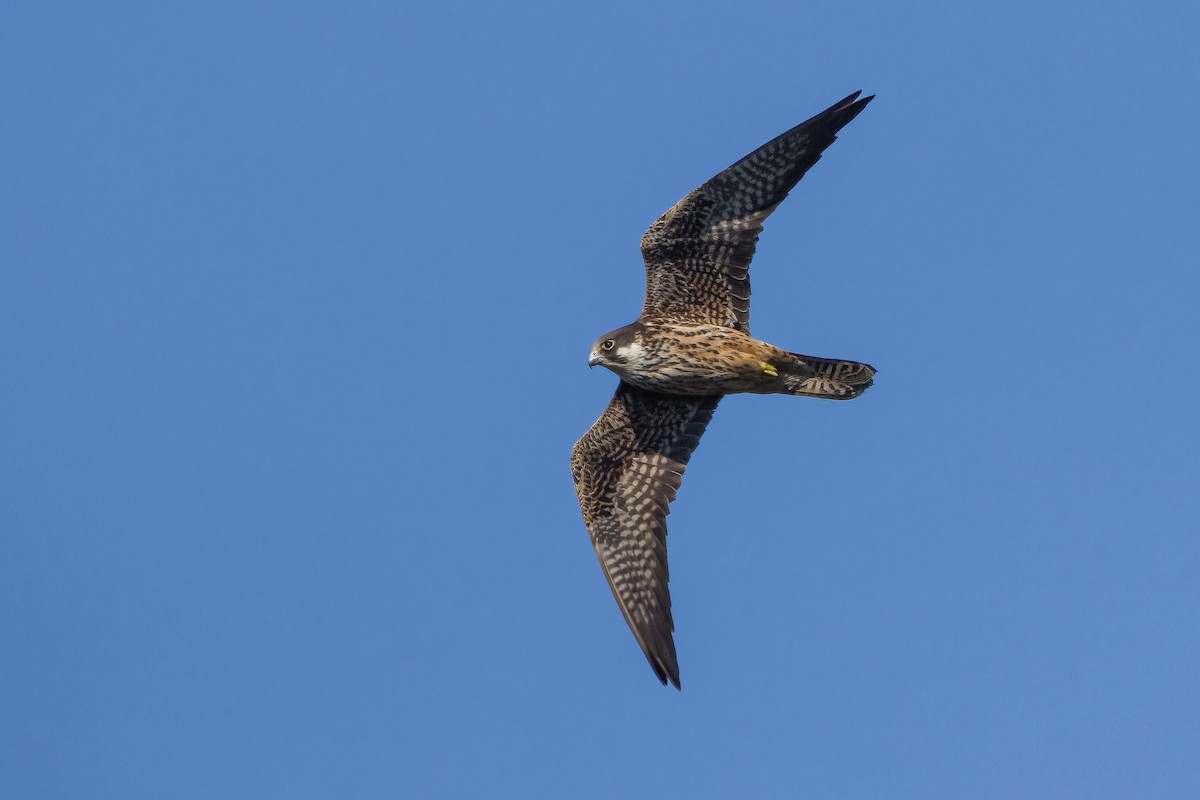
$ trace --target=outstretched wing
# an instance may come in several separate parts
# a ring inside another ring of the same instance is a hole
[[[687,464],[721,397],[717,396],[681,396],[653,393],[622,382],[608,408],[572,449],[572,472],[583,516],[608,582],[629,626],[659,679],[679,687],[678,667],[672,634],[674,629],[669,595],[665,521]]]
[[[683,198],[648,229],[640,243],[647,270],[647,290],[643,315],[726,326],[749,332],[749,267],[763,222],[834,141],[838,131],[855,117],[873,97],[858,99],[858,92],[755,150]]]

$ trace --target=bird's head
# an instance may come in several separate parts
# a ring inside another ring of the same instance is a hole
[[[600,337],[592,346],[588,361],[589,367],[601,365],[621,375],[637,358],[641,350],[638,335],[640,331],[640,323],[634,323],[608,333]]]

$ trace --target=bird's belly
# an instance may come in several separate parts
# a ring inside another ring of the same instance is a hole
[[[692,395],[712,395],[747,392],[771,392],[776,379],[769,361],[777,360],[782,351],[729,328],[699,326],[695,329],[677,330],[660,341],[660,346],[637,363],[616,371],[628,382],[644,389],[669,394]]]
[[[708,373],[700,374],[669,370],[662,370],[649,373],[641,373],[621,374],[626,381],[640,388],[665,394],[688,395],[717,395],[748,391],[744,386],[744,381],[734,379],[728,376],[721,376]]]

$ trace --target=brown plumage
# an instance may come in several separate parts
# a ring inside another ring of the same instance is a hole
[[[641,242],[648,280],[645,303],[638,321],[603,336],[593,346],[588,365],[603,365],[622,377],[617,392],[602,416],[572,449],[572,471],[584,519],[613,594],[659,680],[680,687],[668,585],[665,520],[687,464],[722,395],[732,393],[776,393],[850,400],[869,388],[876,370],[866,364],[798,355],[749,336],[749,266],[762,224],[847,124],[872,100],[856,93],[752,152],[683,198],[648,229]]]

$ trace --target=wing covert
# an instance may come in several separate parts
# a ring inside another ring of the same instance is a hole
[[[860,91],[758,148],[683,198],[647,229],[641,244],[647,272],[647,288],[643,316],[654,316],[732,327],[748,333],[750,287],[748,271],[764,221],[834,141],[838,131],[856,117],[873,97],[858,99]]]
[[[611,589],[630,628],[659,679],[679,687],[678,665],[674,646],[666,546],[666,516],[682,480],[683,472],[721,397],[660,395],[622,382],[606,410],[572,450],[572,472],[584,520]]]

